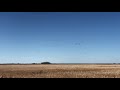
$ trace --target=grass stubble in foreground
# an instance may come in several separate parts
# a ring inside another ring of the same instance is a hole
[[[88,65],[73,65],[75,64],[71,65],[55,65],[52,64],[48,65],[0,65],[0,78],[120,78],[120,65],[90,65],[92,64]]]

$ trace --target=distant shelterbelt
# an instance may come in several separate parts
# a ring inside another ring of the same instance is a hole
[[[86,64],[84,65],[89,64],[87,65],[91,64],[94,65],[92,64],[98,65],[96,64],[100,65],[104,65],[102,64],[107,65],[111,64],[109,65],[114,64],[120,64],[120,63],[49,63],[53,65],[56,64],[54,65],[58,64],[57,65],[61,64],[59,65],[63,64],[66,65],[64,64],[69,65],[70,65],[74,64],[72,65],[77,64],[75,65],[79,64],[80,65],[81,64],[82,65]],[[0,65],[29,65],[34,64],[38,65],[42,63],[0,63]]]

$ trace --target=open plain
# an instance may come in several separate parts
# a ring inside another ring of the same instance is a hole
[[[91,64],[51,64],[47,65],[39,64],[31,65],[33,64],[23,65],[15,64],[17,65],[0,65],[0,78],[120,78],[120,65],[118,64],[112,64],[108,65],[106,64],[102,65],[98,64],[97,65]]]

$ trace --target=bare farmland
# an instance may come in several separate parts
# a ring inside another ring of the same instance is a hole
[[[83,64],[79,65],[80,64],[76,65],[72,64],[73,65],[64,65],[60,64],[56,65],[51,64],[49,65],[44,65],[38,64],[40,65],[0,65],[0,78],[120,78],[120,67],[119,63],[118,65],[110,64],[112,65],[91,65],[93,64],[87,65],[81,65]]]

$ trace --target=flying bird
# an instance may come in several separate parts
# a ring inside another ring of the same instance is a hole
[[[75,45],[82,45],[79,43],[75,43]]]

